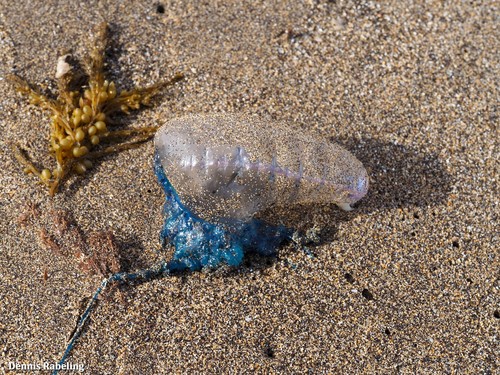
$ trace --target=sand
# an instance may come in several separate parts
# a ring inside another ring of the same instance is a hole
[[[3,75],[14,72],[45,90],[53,88],[57,58],[68,50],[80,57],[86,53],[93,27],[105,19],[111,26],[108,71],[119,87],[150,84],[179,70],[187,77],[155,106],[129,118],[129,126],[145,126],[190,113],[229,112],[257,114],[341,143],[365,164],[372,180],[369,192],[352,213],[341,212],[335,207],[292,207],[275,216],[277,221],[299,216],[300,228],[320,227],[321,244],[310,247],[312,255],[286,244],[274,258],[248,257],[241,268],[163,278],[109,292],[100,301],[68,362],[93,374],[232,373],[491,374],[498,372],[500,308],[499,289],[498,172],[498,5],[493,2],[416,2],[314,1],[292,2],[172,1],[159,3],[132,1],[76,2],[4,0],[0,6],[0,124],[2,135],[0,142],[0,369],[6,373],[30,373],[8,369],[11,364],[41,366],[58,362],[85,303],[103,278],[83,272],[74,258],[57,255],[40,241],[40,231],[54,233],[54,209],[67,211],[84,239],[97,230],[113,231],[125,271],[156,265],[170,251],[162,252],[158,237],[162,222],[163,193],[152,171],[152,141],[138,149],[103,158],[85,178],[70,178],[53,200],[33,177],[25,175],[6,144],[18,142],[38,164],[47,163],[48,120],[46,114],[29,105],[7,85]]]

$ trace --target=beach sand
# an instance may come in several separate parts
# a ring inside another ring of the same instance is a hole
[[[190,113],[231,112],[255,114],[313,132],[344,145],[364,163],[372,180],[368,195],[348,214],[335,207],[290,207],[275,213],[277,223],[293,219],[301,229],[320,227],[321,244],[310,247],[311,255],[288,244],[273,258],[249,256],[240,268],[184,274],[111,290],[102,297],[67,362],[93,374],[228,373],[492,374],[498,371],[500,309],[498,209],[499,205],[498,134],[498,9],[494,2],[415,2],[315,1],[289,2],[178,1],[76,2],[4,0],[0,6],[0,165],[0,370],[6,373],[30,373],[10,370],[9,366],[53,364],[59,360],[84,306],[103,278],[83,272],[74,257],[54,254],[40,239],[45,230],[57,239],[57,211],[70,213],[72,226],[86,240],[96,231],[113,231],[124,271],[148,268],[171,255],[170,247],[163,253],[158,239],[162,221],[163,194],[152,170],[153,143],[102,159],[84,178],[70,177],[53,200],[35,178],[24,174],[7,144],[17,142],[39,166],[47,163],[48,115],[29,105],[6,82],[4,74],[14,72],[44,90],[53,89],[57,57],[69,51],[80,58],[86,55],[94,27],[104,20],[110,23],[109,76],[122,88],[151,84],[180,70],[187,77],[155,105],[127,118],[127,126],[147,126]],[[76,246],[66,237],[66,247]]]

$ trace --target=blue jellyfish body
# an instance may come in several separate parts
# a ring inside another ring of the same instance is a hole
[[[172,260],[167,263],[169,271],[184,270],[199,270],[204,267],[215,268],[222,263],[232,266],[238,266],[242,262],[245,251],[249,251],[268,256],[273,255],[280,244],[291,237],[293,231],[283,226],[273,226],[255,218],[246,222],[234,220],[228,220],[222,224],[213,224],[198,218],[185,207],[167,177],[157,154],[155,154],[154,163],[154,171],[165,192],[165,202],[163,210],[165,221],[159,237],[163,244],[170,243],[176,247]]]

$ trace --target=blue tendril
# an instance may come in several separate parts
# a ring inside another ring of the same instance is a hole
[[[81,317],[61,359],[52,374],[56,375],[63,366],[81,333],[99,295],[113,282],[129,282],[138,280],[146,281],[181,271],[196,271],[205,268],[215,268],[224,263],[233,267],[239,266],[243,260],[244,252],[253,252],[266,256],[274,255],[277,248],[283,241],[290,240],[293,231],[283,226],[273,226],[255,218],[248,222],[228,220],[221,224],[215,224],[207,222],[197,217],[183,205],[175,190],[169,181],[162,167],[157,154],[154,155],[154,171],[165,192],[165,202],[163,210],[165,221],[160,234],[160,239],[164,247],[169,243],[175,246],[175,250],[172,258],[169,262],[164,261],[155,267],[133,273],[120,272],[112,275],[103,281],[92,297]]]

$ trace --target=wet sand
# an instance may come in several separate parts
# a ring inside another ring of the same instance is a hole
[[[16,141],[39,166],[51,162],[47,154],[48,116],[25,102],[5,81],[4,74],[14,72],[44,90],[53,88],[57,58],[66,51],[85,57],[92,29],[101,21],[110,22],[109,76],[122,88],[151,84],[180,70],[187,78],[154,106],[128,118],[129,126],[146,126],[191,113],[231,112],[255,114],[313,132],[344,145],[364,163],[371,177],[370,192],[350,214],[334,207],[289,207],[275,211],[276,222],[294,221],[300,229],[321,228],[321,244],[310,247],[312,256],[286,244],[274,258],[247,257],[242,267],[168,277],[112,291],[101,299],[68,362],[85,367],[85,373],[102,374],[221,373],[273,373],[488,374],[498,372],[498,330],[500,322],[498,238],[498,28],[495,22],[495,2],[408,5],[401,2],[307,1],[292,5],[275,2],[154,2],[43,2],[5,1],[0,6],[0,131],[0,231],[0,370],[10,374],[9,363],[41,365],[58,361],[83,307],[102,279],[82,271],[74,257],[54,254],[40,238],[44,230],[56,235],[54,210],[70,212],[72,225],[85,240],[95,231],[113,231],[124,269],[131,271],[155,265],[172,250],[162,252],[158,237],[162,222],[163,195],[152,170],[153,143],[102,159],[85,178],[70,178],[53,200],[34,177],[25,175],[7,145]],[[68,237],[66,247],[76,246]]]

